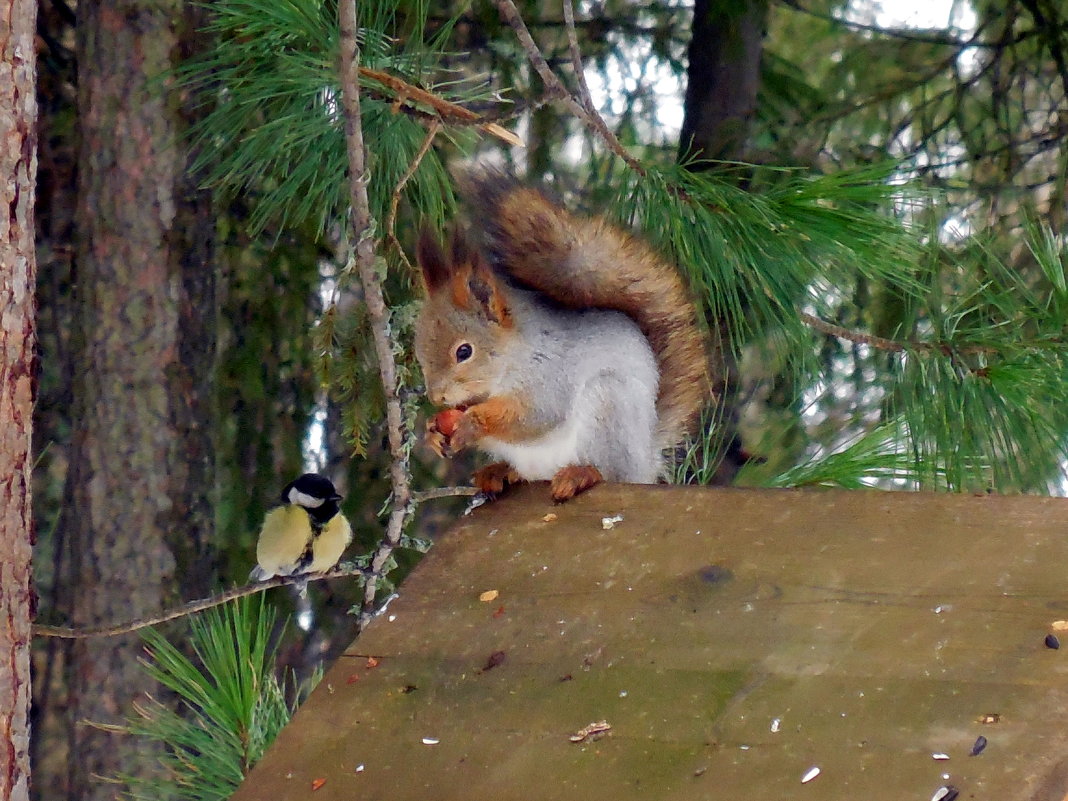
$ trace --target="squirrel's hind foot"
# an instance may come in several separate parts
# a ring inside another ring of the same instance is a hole
[[[506,486],[519,483],[523,480],[512,466],[504,462],[499,462],[482,467],[473,474],[473,482],[482,492],[495,495],[503,491]]]
[[[556,473],[551,481],[550,489],[553,500],[557,502],[563,502],[570,499],[576,495],[589,489],[603,480],[603,476],[597,468],[591,465],[571,465],[561,469]]]

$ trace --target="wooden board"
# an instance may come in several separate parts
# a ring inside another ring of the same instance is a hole
[[[235,796],[236,801],[366,799],[388,801],[765,799],[927,800],[945,783],[956,786],[962,799],[1064,799],[1068,793],[1068,631],[1060,651],[1043,644],[1054,620],[1068,619],[1068,499],[896,493],[602,486],[563,506],[551,506],[544,484],[521,489],[463,519],[439,542],[401,589],[400,595],[337,663]],[[612,730],[599,739],[572,743],[571,734],[604,719]],[[968,755],[980,735],[988,740],[982,754]],[[624,519],[606,530],[601,519],[617,515]],[[804,785],[801,778],[815,766],[820,774]]]

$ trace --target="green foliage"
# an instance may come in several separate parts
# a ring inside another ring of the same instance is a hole
[[[246,396],[262,383],[261,371],[274,361],[270,351],[294,344],[317,370],[289,386],[300,387],[306,396],[284,410],[297,425],[291,442],[300,443],[316,389],[329,386],[343,412],[342,422],[354,453],[365,455],[368,435],[383,415],[382,396],[362,304],[355,302],[352,275],[341,267],[347,248],[343,232],[349,201],[346,146],[339,101],[336,4],[305,0],[264,5],[250,0],[223,0],[211,4],[207,31],[217,43],[206,55],[184,66],[178,82],[203,103],[203,116],[194,129],[197,165],[221,196],[250,210],[242,229],[254,236],[273,229],[276,247],[286,245],[289,231],[301,231],[322,247],[323,253],[304,254],[303,269],[291,271],[284,298],[262,293],[248,302],[267,315],[280,315],[279,326],[250,321],[249,332],[271,338],[257,343],[239,338],[225,365],[238,371],[229,389]],[[431,147],[400,191],[399,185],[426,139],[428,110],[394,106],[397,92],[373,76],[361,76],[361,117],[369,171],[367,184],[372,215],[379,228],[391,220],[395,208],[398,224],[411,229],[415,220],[441,228],[455,201],[440,151]],[[486,97],[486,87],[476,81],[461,81],[447,66],[456,56],[442,48],[454,20],[431,26],[428,2],[413,0],[400,3],[359,3],[360,66],[390,74],[451,101],[468,103]],[[384,246],[382,267],[393,302],[401,305],[410,293],[403,255]],[[262,449],[255,459],[237,457],[238,470],[254,463],[268,472],[250,485],[259,487],[282,469],[262,446],[274,447],[261,436],[234,440],[239,451],[258,443]],[[224,519],[238,521],[233,531],[254,529],[264,504],[249,503],[243,515],[241,498],[234,498],[234,510],[223,507]],[[467,128],[446,129],[439,140],[456,145],[470,140]],[[336,287],[324,309],[317,296],[325,279]],[[400,361],[401,384],[410,383],[411,358]],[[263,421],[262,402],[242,405]],[[267,380],[265,397],[282,386]],[[395,330],[405,328],[404,318],[394,314]],[[299,309],[286,309],[289,298],[297,302]],[[264,277],[250,272],[253,282]]]
[[[762,477],[759,465],[747,466],[739,477],[738,484],[771,487],[831,486],[849,489],[859,489],[877,486],[915,487],[937,472],[937,464],[930,470],[919,464],[907,447],[908,434],[896,423],[889,423],[877,427],[857,437],[851,442],[829,453],[817,454],[787,470]]]
[[[850,487],[879,476],[884,486],[914,485],[954,489],[1048,490],[1065,463],[1068,414],[1059,400],[1068,379],[1064,242],[1048,228],[1030,222],[1021,233],[1026,249],[1015,258],[1023,267],[1008,267],[996,247],[977,236],[946,246],[933,235],[926,242],[897,216],[902,209],[920,217],[937,208],[905,194],[888,167],[869,167],[822,177],[781,172],[778,182],[755,173],[763,191],[742,190],[719,175],[693,174],[681,168],[658,170],[622,182],[613,209],[677,258],[706,304],[705,317],[725,333],[730,348],[740,355],[747,347],[775,353],[778,369],[787,371],[796,394],[788,400],[800,414],[808,404],[835,406],[837,393],[849,396],[853,412],[803,449],[778,477],[765,475],[760,483],[827,481]],[[821,360],[820,335],[801,318],[802,310],[832,321],[853,304],[860,315],[852,353]],[[699,481],[714,478],[723,443],[715,426],[705,426],[706,435],[676,468],[676,480]],[[875,341],[864,334],[879,322],[873,291],[897,314],[890,340]],[[843,452],[834,449],[844,436],[857,442]],[[858,380],[845,377],[851,361]],[[784,440],[763,446],[782,449]]]
[[[284,482],[303,471],[301,448],[316,404],[329,386],[354,452],[364,453],[370,431],[382,418],[382,395],[364,318],[351,277],[340,268],[345,259],[344,222],[349,204],[344,130],[338,106],[338,40],[336,3],[310,0],[263,4],[249,0],[225,0],[205,5],[209,22],[204,32],[214,45],[182,67],[177,76],[178,87],[192,96],[201,108],[191,134],[197,168],[227,209],[219,221],[220,261],[226,265],[226,290],[220,322],[219,395],[222,425],[218,439],[221,486],[217,523],[231,564],[225,572],[232,577],[245,574],[254,531]],[[428,3],[414,0],[403,3],[359,3],[361,65],[389,73],[453,100],[477,99],[485,89],[441,68],[448,56],[441,44],[452,24],[430,25]],[[371,209],[380,227],[388,219],[396,186],[427,136],[423,118],[393,109],[394,94],[374,78],[362,81],[363,129],[368,152]],[[452,188],[437,150],[429,150],[397,199],[398,229],[422,218],[439,227],[453,203]],[[389,249],[391,297],[401,302],[411,293],[397,253]],[[469,139],[466,128],[438,136],[446,146]],[[323,281],[333,281],[332,297],[322,298]],[[408,382],[407,363],[400,378]]]
[[[703,410],[697,429],[703,435],[694,435],[687,438],[672,454],[667,466],[668,481],[674,484],[711,484],[717,480],[717,472],[722,462],[726,444],[723,439],[724,425],[721,417],[722,406],[711,404]]]
[[[146,672],[176,696],[181,707],[178,711],[152,698],[138,709],[138,716],[128,722],[127,733],[161,744],[166,750],[161,760],[162,774],[154,779],[123,777],[133,798],[149,801],[219,801],[229,797],[292,715],[293,707],[286,701],[284,687],[275,674],[275,612],[263,602],[263,594],[254,599],[244,598],[190,618],[188,644],[196,658],[191,658],[157,631],[149,628],[143,635],[147,656],[143,663]]]
[[[1031,223],[1022,233],[1028,254],[1040,270],[1009,266],[996,251],[975,236],[966,247],[945,252],[932,279],[937,282],[925,302],[913,310],[912,336],[918,340],[936,338],[937,347],[913,348],[893,361],[888,407],[891,414],[900,415],[913,433],[911,442],[917,460],[923,464],[942,463],[947,487],[1046,490],[1068,459],[1068,410],[1063,402],[1064,387],[1068,386],[1068,299],[1065,276],[1068,252],[1047,227]]]
[[[610,207],[614,215],[644,231],[659,246],[674,255],[695,288],[710,320],[725,322],[735,351],[754,336],[783,333],[788,340],[807,346],[796,310],[807,303],[822,307],[828,288],[847,286],[860,276],[906,293],[918,293],[920,286],[912,275],[921,250],[917,239],[893,213],[893,203],[900,200],[904,189],[890,183],[891,165],[818,176],[782,171],[767,174],[762,192],[746,190],[720,174],[690,171],[684,164],[650,171],[646,176],[627,175],[617,184],[619,193]]]
[[[953,72],[967,39],[959,30],[878,37],[833,20],[838,5],[826,2],[807,13],[776,8],[764,63],[755,149],[768,163],[801,163],[795,170],[743,165],[668,164],[655,132],[656,108],[648,88],[656,69],[640,74],[614,119],[621,138],[646,159],[644,175],[628,169],[585,131],[583,163],[575,165],[555,149],[578,126],[548,105],[530,113],[529,174],[552,175],[565,196],[581,185],[598,210],[640,230],[679,262],[699,296],[708,324],[750,371],[744,392],[764,399],[757,446],[773,452],[758,481],[824,481],[853,486],[873,476],[944,488],[1041,488],[1058,475],[1068,423],[1052,401],[1065,378],[1063,242],[1053,231],[1030,226],[1022,255],[1004,238],[947,240],[948,223],[957,212],[901,181],[903,166],[925,170],[963,141],[970,153],[988,150],[1023,123],[1010,112],[993,132],[987,95],[960,90],[985,85],[985,70]],[[198,140],[213,185],[249,203],[251,227],[304,225],[319,233],[336,231],[347,210],[344,141],[337,106],[335,5],[301,0],[265,10],[250,0],[229,0],[211,5],[218,47],[184,77],[210,103]],[[499,87],[526,80],[512,34],[482,8],[465,10],[462,27],[452,6],[432,22],[428,2],[360,3],[361,62],[456,102],[475,106],[492,97],[489,85],[473,78],[475,62],[491,70]],[[334,395],[355,453],[365,454],[383,407],[362,307],[350,290],[343,238],[332,234],[333,256],[313,278],[336,282],[335,298],[319,314],[312,345],[319,379]],[[366,74],[361,82],[364,136],[369,152],[372,213],[380,227],[390,218],[395,188],[426,137],[419,117],[395,109],[390,85]],[[646,51],[677,74],[684,64],[677,9],[668,1],[640,8],[611,4],[583,41],[591,66],[610,70]],[[440,227],[454,203],[444,164],[450,145],[465,144],[464,129],[447,125],[442,148],[432,148],[399,195],[399,231],[419,218]],[[416,368],[404,343],[413,313],[404,258],[377,229],[403,388],[413,385]],[[710,435],[692,445],[677,467],[676,478],[692,481],[713,478],[725,443],[714,424]],[[568,45],[556,17],[535,3],[520,8],[551,63],[559,65]],[[847,329],[844,336],[815,331],[805,313]],[[406,419],[414,419],[417,399],[405,388]],[[991,27],[1010,31],[1020,12]],[[1020,53],[1035,44],[1021,38],[1010,43]],[[540,86],[534,81],[525,99],[537,103]],[[869,332],[891,341],[873,347]]]
[[[186,65],[179,75],[182,86],[202,100],[206,113],[194,129],[199,168],[205,169],[208,183],[230,197],[250,199],[252,230],[299,225],[311,220],[321,233],[345,217],[348,206],[347,160],[343,123],[338,104],[338,36],[335,3],[306,0],[265,4],[251,0],[222,0],[210,4],[211,21],[206,30],[218,43],[206,55]],[[428,77],[444,56],[436,40],[423,41],[429,7],[424,2],[358,4],[361,66],[389,72],[457,101],[480,97],[479,87],[438,86]],[[369,190],[372,215],[381,222],[388,214],[392,192],[427,135],[420,120],[391,108],[392,97],[371,82],[361,103],[364,138],[369,151]],[[452,202],[451,185],[440,158],[430,152],[406,187],[406,196],[419,211],[440,223]],[[395,45],[402,28],[407,34],[401,47]]]
[[[308,226],[291,229],[271,244],[247,236],[240,222],[226,216],[219,222],[219,259],[228,266],[227,287],[218,321],[220,349],[217,365],[217,393],[220,410],[217,468],[223,489],[216,517],[220,543],[225,543],[232,563],[226,573],[230,579],[244,579],[250,566],[255,537],[266,509],[275,504],[283,485],[304,471],[301,448],[316,398],[315,356],[309,337],[322,305],[319,299],[319,261],[329,256]]]
[[[898,321],[888,340],[871,340],[860,331],[857,342],[845,349],[837,336],[824,337],[825,362],[818,375],[795,375],[795,394],[786,399],[807,423],[807,436],[793,442],[798,467],[788,464],[776,477],[760,467],[750,467],[742,480],[751,483],[812,482],[811,475],[835,474],[830,482],[849,487],[848,469],[856,468],[856,478],[882,486],[919,486],[949,490],[1051,491],[1065,471],[1068,415],[1061,400],[1068,381],[1068,296],[1064,291],[1066,254],[1064,244],[1046,228],[1031,224],[1013,248],[1019,264],[1010,268],[993,246],[981,244],[977,236],[950,247],[933,241],[924,259],[924,292],[900,297],[894,313]],[[839,454],[834,443],[859,436],[856,443]],[[875,320],[860,313],[841,322]],[[781,439],[764,447],[774,453],[785,440]],[[850,305],[840,298],[840,309]]]

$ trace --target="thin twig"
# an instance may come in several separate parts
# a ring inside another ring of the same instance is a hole
[[[512,0],[496,0],[496,5],[501,17],[514,31],[529,60],[543,82],[550,95],[563,101],[574,114],[592,131],[603,139],[609,148],[628,164],[638,175],[645,176],[647,171],[640,161],[625,149],[600,116],[593,108],[587,109],[584,103],[577,100],[554,73],[532,37],[516,7]],[[581,71],[581,60],[576,69]],[[569,28],[573,36],[573,23]]]
[[[483,119],[479,114],[388,73],[359,66],[358,71],[360,76],[372,79],[394,92],[392,103],[394,110],[413,108],[410,104],[410,100],[433,108],[438,118],[453,124],[477,126],[482,131],[501,139],[509,144],[522,146],[523,142],[513,133],[494,122]]]
[[[850,29],[874,33],[883,36],[921,43],[951,47],[961,50],[968,48],[1000,49],[1000,43],[982,42],[977,41],[974,35],[966,39],[960,39],[944,35],[918,33],[903,29],[863,23],[846,19],[804,7],[796,0],[783,0],[784,5],[804,14]],[[1040,31],[1032,29],[1018,34],[1012,44],[1018,43],[1038,35]]]
[[[412,501],[416,504],[422,503],[426,501],[449,497],[455,497],[472,496],[476,495],[481,491],[479,488],[471,486],[455,486],[453,487],[446,487],[434,488],[423,491],[417,491],[412,493]]]
[[[575,24],[573,4],[570,0],[562,0],[562,8],[572,64],[578,88],[578,99],[590,113],[596,115],[597,113],[585,76],[581,51],[579,47]]]
[[[813,315],[802,312],[800,316],[803,321],[812,328],[822,333],[849,341],[858,344],[868,345],[879,350],[898,353],[907,350],[908,346],[903,343],[869,334],[852,330],[833,324]]]
[[[578,100],[588,113],[587,125],[592,124],[593,130],[640,175],[645,175],[645,168],[639,161],[631,156],[624,148],[598,111],[591,95],[585,75],[583,62],[575,28],[574,12],[571,0],[563,0],[563,10],[572,64],[578,90]]]
[[[395,226],[401,193],[404,187],[413,176],[422,160],[428,152],[441,126],[441,122],[434,118],[428,125],[427,135],[412,162],[393,190],[390,207],[386,223],[386,235],[388,240],[395,248],[400,257],[411,272],[412,267],[395,233]]]
[[[867,345],[876,349],[889,352],[898,353],[910,350],[935,351],[948,355],[954,354],[963,355],[994,354],[1000,352],[995,348],[977,345],[953,346],[947,343],[935,343],[912,340],[904,342],[889,339],[866,333],[845,328],[829,322],[810,314],[802,312],[799,316],[810,327],[822,333],[858,344]]]
[[[346,577],[359,576],[370,577],[367,567],[340,566],[321,574],[308,574],[284,577],[280,576],[230,589],[222,593],[195,600],[152,616],[119,623],[77,628],[39,624],[33,625],[33,634],[38,637],[60,639],[81,639],[116,636],[184,617],[218,606],[233,600],[255,594],[272,588]],[[478,495],[479,488],[468,486],[452,486],[435,488],[411,493],[412,505],[442,498]]]
[[[341,0],[338,10],[340,31],[342,108],[344,117],[349,171],[350,211],[355,258],[364,294],[386,405],[386,420],[391,463],[390,467],[392,503],[384,535],[371,560],[359,622],[361,630],[370,619],[378,582],[393,551],[398,545],[412,509],[409,477],[407,440],[398,388],[398,380],[390,329],[389,315],[375,263],[374,232],[367,191],[368,176],[362,128],[359,89],[359,54],[356,0]]]
[[[188,603],[146,618],[141,618],[121,623],[79,628],[34,624],[33,629],[34,635],[47,638],[80,639],[115,636],[180,618],[221,605],[235,599],[255,594],[271,588],[308,582],[366,574],[368,569],[360,567],[339,567],[325,573],[283,577],[279,576],[264,581],[237,587],[222,593]]]

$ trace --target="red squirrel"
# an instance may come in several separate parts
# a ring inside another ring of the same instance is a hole
[[[492,168],[464,175],[461,188],[471,208],[475,242],[455,231],[446,249],[429,230],[419,236],[418,259],[427,296],[416,322],[415,346],[431,402],[449,409],[430,418],[427,443],[445,458],[473,446],[499,460],[475,472],[475,485],[492,494],[518,481],[549,480],[553,500],[564,501],[602,481],[655,483],[662,470],[662,452],[683,438],[709,394],[705,343],[694,305],[677,270],[642,241],[602,219],[574,216],[539,192]]]

